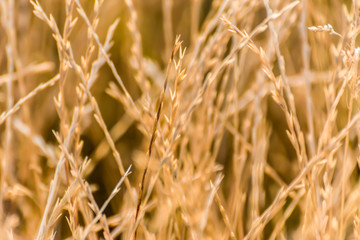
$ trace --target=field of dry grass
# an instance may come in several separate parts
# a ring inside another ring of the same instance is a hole
[[[360,32],[360,1],[316,0],[123,0],[117,1],[91,0],[0,0],[0,239],[294,239],[360,239],[360,87],[358,74],[360,55],[358,36]]]

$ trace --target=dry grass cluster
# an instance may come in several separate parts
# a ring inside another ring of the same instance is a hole
[[[360,30],[360,1],[260,0],[128,0],[121,1],[86,0],[0,0],[1,15],[0,44],[0,239],[297,239],[360,239],[360,86],[358,79],[360,52],[358,37]]]

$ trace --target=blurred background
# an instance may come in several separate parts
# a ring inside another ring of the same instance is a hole
[[[179,141],[172,150],[174,159],[191,159],[192,167],[179,163],[179,169],[196,184],[197,174],[205,176],[197,191],[205,196],[198,201],[205,205],[210,191],[209,181],[214,180],[218,171],[224,175],[219,187],[219,199],[229,217],[230,226],[239,240],[248,233],[256,219],[272,204],[280,188],[288,186],[304,168],[288,135],[289,123],[287,116],[271,94],[273,83],[263,72],[264,63],[256,52],[247,46],[237,51],[234,58],[223,66],[217,76],[217,68],[244,39],[235,33],[234,25],[249,34],[258,26],[268,26],[264,22],[268,14],[263,1],[171,0],[147,0],[103,1],[98,12],[94,11],[96,1],[80,1],[83,9],[90,20],[99,19],[95,31],[103,44],[110,25],[118,18],[119,22],[113,34],[113,45],[109,51],[109,55],[130,95],[140,109],[145,125],[151,129],[175,39],[179,35],[186,52],[182,65],[187,74],[183,89],[179,94],[179,119],[186,114],[186,110],[211,74],[216,76],[185,125]],[[302,1],[292,6],[292,1],[275,1],[269,3],[274,12],[281,12],[274,22],[296,109],[296,117],[305,139],[302,153],[309,160],[319,152],[320,139],[334,99],[340,88],[347,68],[339,53],[342,48],[354,52],[353,38],[357,44],[359,39],[350,35],[358,30],[353,7],[355,1]],[[14,231],[15,239],[31,239],[36,236],[46,203],[50,183],[54,176],[57,162],[62,152],[52,130],[65,134],[61,129],[62,124],[54,103],[60,94],[58,82],[25,102],[9,121],[0,125],[0,155],[3,162],[1,183],[3,203],[2,223]],[[3,0],[1,4],[0,47],[0,114],[9,110],[9,91],[14,104],[42,83],[49,80],[61,71],[60,49],[49,26],[33,14],[34,6],[27,0]],[[99,71],[98,78],[90,89],[98,105],[106,126],[112,136],[125,168],[132,165],[132,174],[128,177],[136,194],[142,176],[151,136],[145,133],[141,121],[115,96],[111,83],[117,82],[109,66],[105,64]],[[80,138],[83,142],[79,158],[90,157],[91,163],[84,176],[94,191],[95,202],[100,206],[105,202],[121,176],[117,165],[104,137],[104,132],[95,119],[90,104],[85,104],[80,122]],[[293,207],[289,207],[298,192],[294,190],[293,195],[269,221],[264,224],[261,238],[294,239],[299,236],[307,236],[313,239],[316,234],[300,232],[303,227],[311,225],[305,209],[311,194],[302,193]],[[65,32],[66,2],[74,3],[73,16],[79,18],[68,37],[75,61],[81,65],[90,45],[94,45],[95,53],[89,55],[87,73],[96,59],[98,49],[86,24],[76,10],[74,1],[52,0],[37,2],[48,16],[52,15],[61,34]],[[199,225],[195,211],[189,210],[190,224],[182,219],[183,208],[173,206],[169,218],[162,219],[155,206],[145,213],[141,239],[167,239],[161,233],[158,221],[166,221],[170,232],[177,232],[169,226],[178,221],[194,226]],[[68,70],[64,79],[64,122],[70,125],[74,108],[79,105],[77,91],[80,81],[75,72]],[[276,79],[282,79],[270,30],[264,30],[253,35],[250,42],[265,51],[267,60]],[[207,239],[232,238],[222,212],[213,203],[205,233],[201,238]],[[348,171],[347,194],[357,187],[358,170],[355,165],[358,145],[357,131],[349,131],[348,149],[351,166]],[[353,89],[348,87],[336,107],[337,114],[329,138],[342,130],[348,122],[349,98]],[[135,212],[135,202],[128,203],[130,191],[120,190],[105,211],[105,216],[111,217],[130,209]],[[160,130],[154,161],[159,162],[166,155],[167,137],[171,130],[166,130],[166,120],[162,116],[159,123]],[[72,237],[66,218],[70,215],[65,209],[54,227],[57,231],[56,240]],[[303,179],[321,181],[313,196],[321,203],[320,189],[324,189],[323,177],[324,171],[322,167]],[[307,27],[330,24],[341,36],[324,31],[308,31]],[[172,110],[170,91],[165,94],[163,114],[169,117]],[[321,236],[330,236],[340,225],[328,221]],[[337,220],[336,206],[340,206],[340,199],[334,199],[324,211],[335,211],[334,215],[324,215]],[[350,236],[352,216],[349,212],[342,237]],[[171,193],[161,194],[160,188],[149,197],[157,204],[163,203],[159,199]],[[67,188],[65,174],[61,174],[62,181],[57,195],[62,196]],[[312,124],[309,128],[307,102],[311,98]],[[185,230],[170,236],[186,238],[192,235]],[[173,90],[176,72],[171,70],[169,88]],[[159,172],[160,184],[166,185],[166,173]],[[116,229],[117,223],[126,220],[114,218],[110,230]],[[333,170],[330,182],[340,176],[338,170]],[[158,163],[150,168],[150,177],[156,173]],[[140,68],[145,80],[138,85]],[[77,147],[73,142],[69,149],[75,155]],[[305,47],[310,51],[305,61],[303,53]],[[230,21],[234,26],[228,26],[220,17]],[[354,110],[349,116],[357,114],[357,106],[354,102]],[[278,225],[282,225],[277,235],[273,234]],[[117,238],[126,239],[127,234],[121,233]],[[259,200],[255,204],[253,197],[257,192]],[[343,152],[340,147],[339,157],[333,157],[340,160]],[[334,183],[334,188],[341,189],[340,185]],[[333,195],[340,195],[340,191],[334,191]],[[305,85],[308,78],[311,85]],[[285,101],[290,104],[287,95]]]

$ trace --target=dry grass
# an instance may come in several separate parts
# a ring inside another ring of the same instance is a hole
[[[360,239],[360,102],[358,76],[360,49],[357,45],[360,31],[359,1],[311,1],[163,0],[86,1],[74,0],[30,1],[1,0],[0,50],[0,239]]]

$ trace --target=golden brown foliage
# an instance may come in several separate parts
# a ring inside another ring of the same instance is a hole
[[[360,32],[359,1],[258,0],[129,0],[119,1],[49,0],[0,0],[0,53],[0,239],[360,239],[360,111],[358,74],[360,54],[357,38]]]

